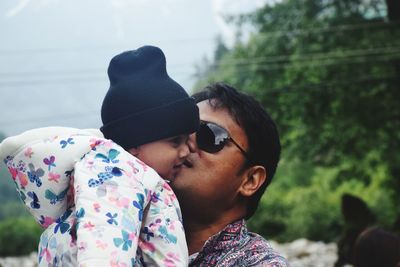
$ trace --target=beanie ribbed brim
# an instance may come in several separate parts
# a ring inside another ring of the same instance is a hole
[[[183,134],[189,134],[195,132],[199,126],[198,108],[193,98],[188,97],[156,108],[150,109],[128,116],[122,118],[105,125],[100,129],[106,138],[115,141],[125,149],[141,146],[140,145],[167,138]],[[197,113],[197,116],[192,115]]]

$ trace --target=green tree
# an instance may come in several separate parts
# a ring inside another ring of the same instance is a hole
[[[255,30],[248,41],[237,41],[234,46],[208,65],[212,70],[199,81],[199,85],[222,80],[246,91],[257,97],[276,120],[281,134],[284,151],[283,157],[286,162],[298,160],[306,165],[311,163],[310,178],[292,172],[289,177],[276,176],[278,180],[291,185],[279,191],[280,199],[286,199],[286,203],[273,202],[279,206],[275,211],[290,210],[276,216],[283,219],[274,224],[283,226],[278,228],[285,233],[287,238],[304,235],[311,238],[332,239],[332,236],[321,236],[323,231],[329,231],[329,226],[340,224],[340,193],[355,191],[366,200],[375,210],[390,209],[397,212],[381,212],[383,224],[390,224],[400,212],[400,168],[398,163],[400,159],[400,79],[400,28],[398,4],[392,1],[338,0],[285,0],[273,5],[267,4],[254,12],[230,19],[238,25],[250,24]],[[296,191],[305,199],[319,199],[320,206],[324,203],[335,211],[335,215],[325,212],[328,222],[324,223],[312,212],[317,209],[318,203],[308,206],[300,213],[291,208],[302,204],[301,200],[288,197]],[[289,230],[289,225],[295,225],[293,215],[303,216],[309,215],[309,219],[303,221],[305,225]],[[365,194],[384,190],[384,201],[380,204],[378,199],[382,196],[371,199]],[[330,181],[322,191],[320,180],[325,178]],[[332,199],[326,203],[317,194],[324,194]],[[320,225],[320,232],[316,234],[311,225]],[[289,182],[294,180],[304,180],[304,182]],[[389,2],[398,8],[393,9]]]
[[[6,166],[3,162],[3,159],[1,159],[0,166],[0,203],[3,203],[0,206],[0,221],[8,218],[12,218],[24,216],[27,216],[28,214],[27,210],[24,205],[20,199],[14,183],[8,170]],[[0,132],[0,142],[5,139],[6,136]]]
[[[20,218],[16,219],[10,219],[0,222],[0,257],[9,256],[14,256],[25,255],[37,250],[37,248],[42,230],[38,224],[31,218]]]

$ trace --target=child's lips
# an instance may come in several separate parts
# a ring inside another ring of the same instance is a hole
[[[181,164],[178,164],[173,167],[174,169],[178,169],[182,168],[183,164],[184,163],[179,163]]]
[[[173,168],[173,176],[176,176],[181,170],[183,166],[183,163],[179,163],[181,164],[174,165]]]

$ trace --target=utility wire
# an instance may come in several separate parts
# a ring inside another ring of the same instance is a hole
[[[66,53],[86,51],[98,51],[123,49],[127,49],[132,46],[132,42],[128,43],[124,43],[106,45],[86,46],[62,47],[54,48],[55,47],[42,48],[20,49],[4,49],[0,50],[0,56],[26,55],[27,54],[33,55],[34,54],[60,53]],[[209,42],[210,39],[216,39],[212,38],[203,37],[205,38],[195,37],[191,37],[193,38],[172,39],[158,40],[158,42],[167,43],[178,43],[184,45],[189,43]]]
[[[363,56],[353,57],[352,58],[346,57],[341,60],[340,61],[334,58],[329,58],[298,61],[275,64],[267,64],[265,61],[255,62],[250,61],[230,64],[220,64],[219,67],[228,66],[235,66],[241,68],[250,68],[249,72],[256,70],[263,70],[267,71],[271,70],[292,69],[306,67],[320,67],[324,66],[337,65],[358,64],[372,62],[388,62],[395,61],[400,59],[400,48],[396,53],[388,55],[380,55],[367,57]],[[0,81],[0,87],[23,86],[33,86],[37,85],[58,83],[63,84],[72,84],[85,82],[86,83],[100,83],[107,82],[104,75],[96,77],[74,77],[51,79],[20,80],[14,81]]]
[[[347,81],[345,80],[327,83],[323,82],[324,83],[313,83],[303,84],[291,86],[290,85],[271,89],[266,92],[266,94],[277,94],[283,93],[298,92],[299,89],[312,90],[316,89],[320,90],[323,88],[335,88],[347,85],[378,82],[399,82],[400,78],[396,76],[392,76],[374,77],[366,76],[355,80]]]
[[[372,30],[379,27],[393,27],[400,26],[400,22],[370,22],[372,23],[351,24],[347,24],[334,26],[316,27],[312,27],[299,29],[287,30],[280,30],[265,32],[256,32],[255,34],[259,36],[268,37],[278,35],[276,36],[286,35],[290,35],[294,34],[303,35],[314,33],[330,32],[334,32],[339,34],[345,31],[351,31],[360,30],[360,31],[365,29]]]
[[[34,71],[10,72],[0,72],[0,77],[15,76],[23,76],[44,75],[68,75],[72,74],[77,75],[87,75],[97,73],[95,74],[102,73],[106,73],[106,70],[101,68],[91,68],[87,69],[75,69],[55,70]]]
[[[67,113],[55,115],[54,114],[47,116],[43,116],[33,117],[18,119],[6,120],[0,121],[0,125],[3,126],[8,126],[18,124],[25,124],[32,123],[32,121],[39,122],[43,121],[47,121],[57,119],[57,120],[74,119],[78,119],[76,118],[82,119],[90,117],[97,116],[100,118],[100,110],[98,111],[93,111],[74,113]]]
[[[7,81],[3,81],[5,82],[0,81],[0,90],[2,86],[31,86],[47,84],[55,84],[53,83],[66,84],[87,83],[99,83],[108,82],[108,80],[106,80],[104,76],[96,78],[78,77],[65,78],[53,79],[47,79],[27,80]]]
[[[228,66],[257,65],[268,67],[274,69],[281,66],[285,67],[289,64],[296,62],[306,62],[306,65],[323,66],[331,64],[326,62],[339,59],[344,59],[344,61],[337,62],[338,65],[346,61],[355,60],[355,63],[360,62],[360,59],[353,59],[358,57],[371,58],[379,60],[384,56],[397,58],[400,51],[400,46],[361,49],[337,51],[321,53],[312,53],[300,55],[284,55],[260,57],[246,58],[231,59],[218,63],[213,64],[213,66],[223,67]],[[47,75],[68,75],[72,74],[81,76],[82,75],[86,76],[90,74],[97,74],[101,78],[105,78],[104,69],[82,69],[80,70],[58,70],[26,72],[0,73],[0,76],[3,80],[9,78],[6,76],[17,76],[21,77],[44,74]],[[0,82],[0,85],[21,84],[36,84],[42,81],[46,83],[59,82],[65,82],[70,83],[74,78],[78,82],[83,81],[87,82],[93,79],[89,79],[80,77],[79,78],[71,77],[72,78],[67,78],[51,80],[45,80],[41,79],[30,81],[6,81]],[[280,63],[267,66],[266,63]],[[370,62],[370,60],[361,60],[361,62]],[[180,72],[182,74],[188,74]]]
[[[320,27],[308,28],[289,30],[280,30],[268,32],[258,32],[255,34],[262,36],[267,36],[297,34],[305,34],[327,32],[339,32],[347,31],[362,30],[366,28],[371,29],[379,27],[391,27],[400,26],[400,22],[370,22],[372,23],[348,24],[340,25],[328,27]],[[9,56],[29,53],[30,54],[55,53],[64,52],[71,52],[103,50],[107,50],[123,48],[132,44],[125,43],[127,44],[108,45],[100,46],[80,46],[64,48],[47,48],[25,49],[6,49],[0,50],[0,55]],[[179,43],[186,44],[191,42],[208,41],[211,39],[215,39],[215,37],[211,38],[203,38],[194,37],[190,38],[174,39],[163,40],[159,42],[174,43]]]
[[[363,49],[347,50],[328,52],[324,52],[304,54],[281,55],[273,56],[260,57],[246,58],[239,58],[226,60],[214,65],[220,66],[236,64],[235,65],[247,64],[268,63],[294,61],[324,60],[349,57],[374,56],[374,55],[385,54],[398,53],[400,50],[400,46],[393,46],[391,47],[371,48]]]
[[[370,82],[387,82],[398,81],[400,77],[393,76],[375,77],[367,76],[352,80],[342,81],[327,83],[324,82],[320,83],[312,83],[299,85],[289,86],[285,86],[268,90],[265,94],[275,94],[288,93],[299,92],[296,90],[303,89],[307,90],[314,89],[319,89],[329,87],[336,87],[346,85],[363,83]],[[25,124],[31,123],[33,121],[47,121],[57,119],[62,120],[66,119],[79,118],[85,118],[95,116],[100,116],[100,111],[91,110],[87,112],[71,113],[66,113],[62,114],[27,118],[20,119],[6,120],[0,121],[0,125],[2,125]]]

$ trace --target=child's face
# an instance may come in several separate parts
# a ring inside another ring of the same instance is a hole
[[[184,161],[189,154],[189,148],[187,144],[188,135],[181,135],[173,137],[164,139],[141,145],[136,148],[132,148],[128,150],[131,154],[135,156],[152,168],[163,178],[168,180],[173,179],[180,170]]]

